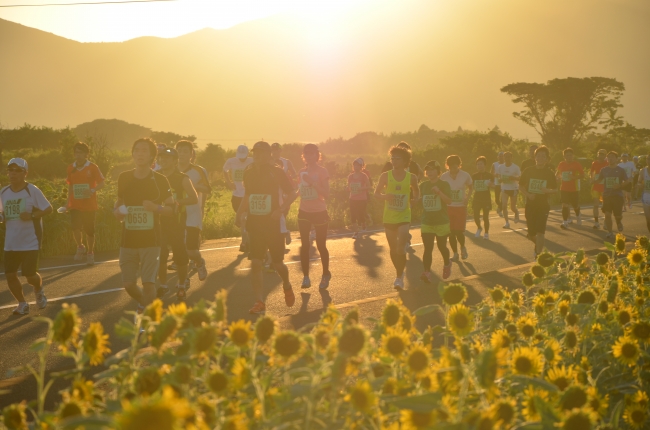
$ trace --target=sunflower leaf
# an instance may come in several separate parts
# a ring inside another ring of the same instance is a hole
[[[442,397],[441,392],[434,392],[421,395],[406,397],[401,397],[393,399],[386,399],[386,402],[391,404],[401,409],[406,409],[418,412],[429,412],[436,408]]]
[[[533,378],[528,376],[522,375],[512,375],[511,379],[520,383],[523,385],[532,385],[547,391],[552,392],[557,392],[558,390],[557,386],[547,381],[537,378]]]
[[[615,250],[615,246],[611,243],[607,242],[604,242],[606,249],[612,252],[616,251]]]
[[[625,405],[624,404],[624,400],[622,400],[618,402],[618,403],[614,408],[611,419],[610,424],[611,424],[613,428],[618,428],[619,421]]]
[[[419,308],[413,312],[413,315],[418,316],[426,315],[434,312],[439,311],[444,314],[444,312],[441,306],[437,304],[433,304],[431,305],[427,305]]]

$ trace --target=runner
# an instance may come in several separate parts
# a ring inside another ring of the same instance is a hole
[[[633,200],[639,200],[645,191],[642,185],[638,185],[643,183],[645,181],[639,179],[640,173],[647,165],[647,157],[644,155],[638,157],[634,157],[636,165],[637,170],[634,176],[634,187]]]
[[[593,229],[600,229],[599,218],[599,208],[602,199],[604,188],[604,184],[599,175],[602,168],[608,166],[607,153],[606,149],[599,149],[597,155],[597,159],[593,161],[590,170],[590,176],[592,184],[591,196],[593,200],[593,212],[594,222]]]
[[[263,280],[263,261],[268,250],[271,254],[272,261],[276,271],[283,281],[283,288],[286,306],[292,307],[296,301],[289,279],[289,273],[287,267],[284,263],[285,242],[280,230],[280,215],[287,213],[296,196],[293,186],[281,168],[275,165],[271,156],[271,147],[267,142],[259,141],[252,148],[254,162],[244,171],[244,181],[245,195],[239,207],[236,218],[236,223],[239,227],[245,222],[249,237],[249,249],[248,258],[251,262],[251,281],[255,302],[249,313],[254,314],[263,314],[266,309],[264,301]],[[280,205],[279,197],[282,192],[288,197]],[[248,216],[244,219],[246,212]]]
[[[503,217],[502,207],[501,192],[501,185],[499,180],[497,176],[498,168],[505,163],[504,151],[498,152],[498,161],[491,164],[490,173],[494,175],[494,182],[495,200],[497,214],[501,217]]]
[[[194,155],[194,146],[192,142],[185,140],[181,140],[176,143],[175,147],[179,158],[178,167],[181,172],[186,174],[190,179],[197,193],[198,199],[198,203],[194,205],[187,205],[186,210],[187,214],[185,242],[189,257],[192,261],[198,273],[199,280],[204,281],[207,277],[207,268],[200,252],[200,238],[205,201],[211,192],[211,189],[206,171],[201,166],[191,163],[191,160]]]
[[[104,178],[97,165],[88,160],[90,150],[87,144],[80,142],[73,146],[75,161],[67,169],[68,199],[67,208],[70,213],[74,241],[77,245],[77,250],[73,260],[81,261],[85,258],[88,265],[94,265],[95,225],[95,218],[98,208],[96,192],[104,188]],[[82,232],[86,234],[87,249],[83,243]]]
[[[625,199],[625,203],[623,207],[623,211],[627,211],[627,207],[632,208],[632,190],[633,183],[632,181],[633,175],[637,172],[636,163],[630,160],[629,154],[623,153],[621,156],[621,162],[619,163],[619,167],[623,168],[627,176],[628,180],[622,189],[624,194]]]
[[[293,165],[289,159],[281,157],[282,151],[282,146],[276,142],[271,145],[272,156],[276,164],[281,167],[288,176],[292,183],[293,184],[296,178],[296,172]],[[291,232],[287,229],[286,224],[286,218],[283,213],[281,217],[281,231],[285,236],[285,244],[287,245],[291,244],[292,239],[291,236]]]
[[[47,304],[47,299],[44,293],[41,276],[38,272],[39,255],[43,229],[42,218],[52,212],[52,207],[41,191],[35,186],[26,182],[26,178],[28,174],[28,164],[23,158],[12,158],[7,165],[7,173],[9,180],[9,185],[5,186],[0,192],[2,199],[2,221],[6,223],[6,229],[4,245],[4,263],[5,275],[10,292],[18,302],[17,308],[13,310],[13,315],[27,315],[30,307],[25,298],[22,284],[18,276],[19,268],[29,284],[34,287],[35,299],[38,309],[44,309]]]
[[[557,183],[555,173],[546,165],[550,159],[550,154],[548,148],[542,145],[535,150],[535,156],[536,166],[527,168],[521,175],[520,185],[526,199],[525,213],[528,231],[527,238],[535,244],[534,253],[535,260],[544,248],[546,227],[550,208],[548,200],[548,195],[557,192]]]
[[[453,252],[453,259],[458,261],[458,250],[457,243],[460,243],[461,259],[468,259],[468,253],[465,244],[465,235],[467,212],[467,204],[472,193],[473,189],[473,183],[471,175],[465,171],[461,170],[462,162],[460,157],[456,155],[449,155],[446,160],[447,171],[441,175],[441,180],[448,182],[451,188],[451,195],[452,201],[447,208],[450,220],[450,225],[451,233],[449,236],[450,245]]]
[[[476,161],[477,172],[472,177],[474,189],[473,206],[474,219],[477,226],[475,237],[480,238],[483,230],[481,226],[481,210],[483,210],[483,223],[485,228],[484,239],[489,239],[489,231],[490,227],[489,214],[492,205],[491,198],[490,188],[494,187],[494,174],[486,172],[487,160],[484,156],[479,156]]]
[[[563,223],[560,225],[562,229],[568,229],[570,212],[571,207],[573,208],[577,219],[577,225],[582,225],[580,209],[579,196],[581,184],[581,180],[584,176],[584,171],[582,165],[574,159],[574,153],[572,148],[567,148],[563,151],[564,161],[559,163],[556,175],[557,179],[560,180],[560,190],[562,206],[562,211]]]
[[[330,196],[329,174],[327,170],[319,164],[321,154],[316,144],[308,144],[303,147],[302,157],[305,165],[298,173],[300,181],[299,188],[301,198],[298,215],[298,222],[301,239],[300,257],[303,276],[302,288],[308,288],[312,285],[309,276],[310,254],[311,242],[309,236],[313,225],[316,233],[316,245],[320,256],[323,272],[319,288],[326,289],[329,285],[331,274],[329,270],[329,252],[326,245],[328,224],[330,219],[327,210],[327,205],[325,201]]]
[[[602,168],[599,175],[605,186],[603,193],[603,211],[605,215],[605,227],[608,233],[605,237],[610,239],[614,237],[613,231],[612,214],[614,216],[619,233],[623,231],[622,216],[623,208],[625,204],[623,190],[629,181],[626,171],[619,165],[617,165],[619,157],[615,151],[611,151],[607,154],[608,166]]]
[[[420,279],[428,283],[432,281],[431,271],[433,247],[435,240],[443,259],[442,279],[447,279],[451,274],[452,265],[450,259],[450,252],[447,246],[447,238],[451,234],[449,218],[447,208],[452,201],[452,193],[449,183],[440,179],[441,167],[437,161],[429,161],[424,168],[426,179],[419,185],[422,197],[423,212],[421,222],[421,235],[424,246],[423,262],[424,272]]]
[[[135,141],[132,147],[132,157],[136,167],[132,170],[121,173],[118,179],[117,199],[114,210],[114,214],[118,220],[123,222],[122,235],[119,262],[124,287],[127,292],[138,304],[136,319],[156,297],[155,284],[159,265],[161,240],[160,235],[160,215],[173,215],[173,199],[168,180],[161,174],[153,171],[151,167],[157,155],[157,149],[154,141],[149,138],[142,138]],[[137,285],[138,272],[142,281],[142,290]]]
[[[158,153],[160,153],[166,149],[167,149],[167,145],[162,143],[159,143],[156,145]],[[156,171],[156,172],[160,171],[161,167],[157,160],[152,164],[152,170]]]
[[[232,191],[231,204],[235,213],[237,213],[239,206],[244,195],[243,176],[245,168],[253,162],[252,158],[248,158],[249,150],[246,145],[239,145],[236,151],[236,157],[229,158],[225,163],[223,167],[224,177],[226,183],[226,187]],[[242,228],[242,239],[239,250],[241,252],[247,252],[247,237],[244,224]]]
[[[176,267],[178,277],[176,292],[178,300],[184,301],[191,282],[187,276],[189,259],[185,245],[186,207],[198,203],[198,197],[188,176],[178,171],[178,152],[172,148],[167,148],[158,153],[157,160],[160,166],[160,173],[166,177],[170,185],[175,205],[173,216],[162,216],[160,220],[161,228],[160,262],[158,272],[158,296],[161,297],[167,294],[168,290],[167,281],[167,262],[170,246],[173,253],[173,260]]]
[[[384,201],[383,219],[386,236],[390,250],[390,257],[396,271],[396,278],[393,285],[396,290],[404,290],[404,271],[406,264],[406,245],[410,236],[409,229],[411,221],[411,195],[415,202],[419,197],[419,190],[416,175],[406,170],[410,163],[412,154],[409,149],[398,146],[392,146],[389,151],[392,169],[381,174],[375,192],[375,197]]]
[[[539,146],[535,144],[531,144],[528,149],[528,158],[524,160],[521,164],[520,168],[521,172],[524,172],[527,168],[536,166],[535,153],[535,152],[538,147]]]
[[[521,175],[521,171],[519,167],[511,161],[513,157],[511,152],[504,152],[504,164],[498,167],[497,174],[496,176],[501,184],[501,205],[505,222],[503,228],[506,229],[510,228],[508,213],[508,200],[510,200],[510,207],[514,214],[514,219],[515,223],[519,223],[519,212],[517,206],[518,183]]]
[[[354,229],[353,239],[359,238],[366,228],[367,205],[368,199],[368,190],[372,189],[368,176],[362,170],[364,166],[364,159],[358,158],[352,163],[353,171],[347,178],[348,190],[350,194],[349,198],[351,223]]]
[[[650,232],[650,173],[647,165],[640,170],[638,180],[638,187],[642,192],[641,202],[642,202],[648,231]],[[644,156],[640,157],[640,162],[644,162]]]

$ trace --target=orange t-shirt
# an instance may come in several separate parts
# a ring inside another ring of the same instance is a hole
[[[580,190],[580,180],[584,175],[584,171],[581,164],[577,161],[574,161],[570,163],[566,161],[561,161],[558,166],[558,175],[560,178],[561,183],[560,188],[561,191],[575,192]]]
[[[69,204],[69,209],[83,211],[94,211],[98,210],[97,197],[94,193],[88,198],[81,197],[81,194],[84,189],[93,189],[99,183],[105,180],[97,165],[88,161],[81,169],[76,168],[74,163],[68,166],[67,173],[67,182],[71,187],[68,200]]]
[[[592,187],[593,190],[599,192],[604,192],[604,184],[598,180],[598,175],[603,167],[608,166],[608,162],[606,158],[604,161],[597,160],[593,161],[591,167],[590,171],[596,174],[595,178],[597,182],[594,183]]]

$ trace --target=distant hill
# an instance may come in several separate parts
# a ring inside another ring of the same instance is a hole
[[[96,140],[104,138],[112,149],[130,149],[134,141],[139,138],[151,136],[152,130],[149,128],[116,119],[98,119],[93,121],[81,124],[72,129],[79,139],[84,141],[87,137],[91,137]]]

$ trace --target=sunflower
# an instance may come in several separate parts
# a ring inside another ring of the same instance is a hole
[[[251,371],[244,357],[239,357],[235,359],[231,368],[231,371],[233,375],[233,379],[234,385],[236,389],[240,389],[246,386],[250,382],[251,378]]]
[[[144,309],[143,315],[149,318],[152,322],[156,322],[156,323],[160,322],[162,316],[163,310],[163,304],[160,299],[156,299]]]
[[[263,344],[267,342],[271,338],[274,333],[276,329],[276,321],[272,317],[268,316],[263,316],[256,321],[255,328],[255,335],[258,341]]]
[[[511,366],[514,373],[517,374],[529,376],[536,376],[541,372],[542,364],[542,356],[540,352],[537,348],[525,347],[519,347],[512,353]]]
[[[473,316],[468,307],[461,304],[459,305],[454,305],[449,311],[447,320],[448,328],[457,336],[462,337],[468,334],[473,330],[474,324]]]
[[[434,421],[434,411],[425,412],[402,409],[400,412],[400,421],[402,430],[415,430],[429,427],[433,425]]]
[[[568,300],[563,300],[558,303],[558,312],[559,312],[561,316],[565,317],[568,313],[570,308],[570,304]]]
[[[489,290],[489,293],[492,300],[495,304],[501,303],[504,299],[506,297],[506,293],[504,289],[503,289],[501,285],[498,285],[494,288]]]
[[[618,254],[625,252],[625,237],[623,234],[619,233],[616,235],[615,244],[615,248]]]
[[[24,401],[18,404],[13,404],[8,406],[3,409],[3,420],[4,424],[8,429],[25,430],[29,427],[27,425],[26,406],[26,402]]]
[[[357,410],[366,414],[370,414],[377,402],[377,398],[368,382],[364,380],[358,380],[356,384],[350,389],[349,393],[345,396],[344,400],[352,405]]]
[[[156,326],[154,331],[148,334],[150,343],[152,346],[158,349],[162,347],[165,342],[173,335],[176,330],[178,323],[177,319],[172,315],[168,315],[163,318],[161,322]]]
[[[543,267],[546,268],[552,266],[555,262],[555,258],[552,253],[546,252],[542,252],[537,258],[537,263]]]
[[[394,328],[389,328],[385,334],[381,336],[382,345],[385,352],[394,357],[400,357],[407,348],[409,343],[409,339],[407,334],[402,330]]]
[[[575,371],[571,366],[556,366],[550,369],[549,369],[546,376],[546,380],[557,386],[560,391],[563,391],[571,385],[571,383],[575,381],[576,376]]]
[[[241,348],[247,347],[249,343],[254,337],[254,333],[251,327],[251,321],[238,320],[240,321],[233,322],[229,325],[227,333],[230,340],[237,346]]]
[[[602,252],[598,254],[596,258],[596,261],[599,266],[603,266],[609,263],[609,257],[607,253]]]
[[[227,318],[227,296],[228,292],[224,288],[215,294],[215,303],[213,317],[214,321],[219,322],[226,322]]]
[[[285,359],[290,360],[297,356],[302,346],[302,342],[298,334],[292,331],[285,331],[276,336],[274,343],[274,352]]]
[[[635,319],[638,315],[635,309],[629,306],[624,306],[618,310],[616,318],[618,322],[621,326],[624,326]]]
[[[584,249],[581,248],[580,250],[579,248],[575,254],[575,262],[577,265],[581,265],[585,260],[586,257]]]
[[[80,403],[75,400],[69,400],[61,403],[59,407],[58,416],[61,420],[64,420],[72,417],[84,415],[85,409]]]
[[[80,319],[78,316],[78,309],[75,304],[69,305],[65,302],[57,315],[52,326],[52,339],[59,344],[59,348],[64,351],[66,351],[69,343],[75,343],[79,334]]]
[[[138,372],[134,384],[136,392],[141,395],[149,395],[153,394],[160,388],[162,381],[161,374],[160,370],[156,367],[145,367]]]
[[[351,356],[357,355],[363,348],[365,344],[365,333],[361,326],[352,323],[345,328],[339,340],[339,350]]]
[[[564,346],[568,352],[576,352],[579,342],[578,332],[575,328],[571,328],[566,330],[563,340]]]
[[[504,428],[509,428],[516,418],[517,412],[515,399],[509,398],[498,399],[490,408],[491,415],[493,420],[500,424]]]
[[[494,349],[499,349],[503,348],[508,349],[512,342],[508,333],[505,329],[499,329],[492,333],[490,343]]]
[[[647,393],[643,391],[639,390],[634,394],[632,398],[632,402],[636,404],[638,404],[643,407],[647,407],[650,403],[650,399]]]
[[[595,418],[593,412],[586,408],[580,409],[575,409],[567,413],[564,417],[562,421],[558,426],[563,430],[589,430],[594,428]]]
[[[578,314],[570,313],[566,316],[565,320],[568,326],[575,326],[578,324],[579,320]]]
[[[528,272],[522,276],[522,282],[524,286],[528,287],[532,287],[534,284],[534,278],[532,273]]]
[[[525,338],[529,338],[533,336],[536,332],[537,320],[536,316],[530,313],[526,315],[519,318],[516,323],[519,331]]]
[[[103,363],[105,355],[111,352],[109,348],[108,335],[104,334],[104,330],[102,324],[99,322],[92,322],[83,338],[83,349],[88,358],[91,365],[95,366]]]
[[[618,358],[620,362],[629,366],[635,365],[640,355],[640,351],[638,341],[627,336],[622,336],[617,340],[612,349],[614,357]]]
[[[626,407],[624,413],[623,417],[625,421],[631,427],[635,429],[641,429],[647,421],[648,417],[648,410],[637,404],[633,404]]]
[[[391,378],[387,378],[382,387],[382,394],[388,395],[392,395],[396,394],[398,387],[398,382],[396,378],[390,377]]]
[[[531,272],[536,278],[543,278],[546,274],[546,270],[541,265],[537,264],[533,266],[532,265]]]
[[[603,314],[607,313],[608,309],[609,309],[609,305],[607,300],[601,300],[598,305],[597,309],[599,313]]]
[[[633,249],[628,253],[627,258],[629,264],[633,266],[637,266],[646,261],[646,253],[643,251],[639,249]]]
[[[174,304],[170,304],[168,307],[168,313],[174,316],[179,317],[183,317],[187,312],[187,306],[185,302],[181,302]]]
[[[218,369],[215,369],[208,375],[205,381],[206,385],[213,393],[218,394],[224,391],[228,386],[229,382],[228,378],[224,372]]]
[[[556,339],[550,339],[546,340],[543,352],[544,358],[549,365],[555,365],[562,360],[561,353],[561,347],[559,343]]]
[[[192,412],[186,399],[177,397],[173,389],[167,386],[163,390],[163,392],[150,397],[139,397],[133,402],[123,401],[122,408],[122,413],[117,416],[117,421],[121,430],[176,430],[182,428],[182,422],[184,418],[190,416]]]
[[[600,396],[596,387],[592,386],[587,389],[587,392],[589,397],[589,401],[588,403],[591,408],[598,416],[603,417],[606,415],[608,407],[609,401],[609,396],[605,395],[604,397]]]
[[[400,316],[400,307],[396,301],[389,299],[386,304],[382,312],[382,323],[387,327],[391,327],[398,323]]]
[[[200,307],[196,307],[187,311],[184,316],[182,328],[191,328],[189,327],[197,328],[202,327],[203,323],[208,324],[210,323],[210,317],[208,313],[204,308]]]
[[[594,304],[596,300],[596,296],[592,290],[586,289],[580,293],[577,299],[577,303],[582,304]]]
[[[406,362],[411,372],[418,375],[427,370],[429,366],[430,362],[429,352],[423,345],[415,344],[408,350]]]
[[[192,344],[194,352],[198,354],[205,353],[209,353],[212,349],[216,343],[218,339],[218,332],[216,327],[209,325],[205,325],[193,331],[193,340]]]
[[[464,285],[460,283],[451,283],[444,286],[442,294],[442,298],[443,302],[449,306],[453,306],[462,303],[467,299],[468,295],[467,291]]]
[[[537,408],[535,398],[546,401],[548,398],[548,393],[540,389],[530,386],[524,390],[525,399],[523,404],[524,406],[522,412],[523,416],[529,421],[536,421],[540,419],[540,414]]]
[[[594,323],[593,325],[592,323],[591,329],[592,333],[597,334],[595,335],[602,333],[602,325],[599,323]]]
[[[330,330],[324,327],[318,327],[313,330],[312,334],[314,341],[316,347],[319,352],[324,352],[330,344],[332,340]]]
[[[562,396],[560,400],[560,405],[563,410],[569,411],[575,408],[581,408],[587,404],[588,398],[588,394],[586,388],[580,385],[573,385],[564,390]]]

